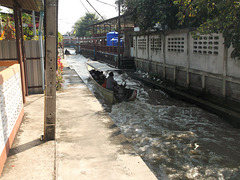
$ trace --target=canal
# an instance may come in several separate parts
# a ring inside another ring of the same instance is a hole
[[[225,120],[194,105],[173,98],[160,90],[150,88],[138,81],[132,79],[125,74],[115,74],[114,78],[120,83],[126,82],[127,86],[138,90],[138,98],[133,102],[125,102],[113,105],[109,105],[94,92],[94,88],[88,81],[88,73],[85,67],[84,63],[88,60],[80,55],[69,55],[64,58],[71,68],[75,70],[93,93],[95,93],[102,105],[125,136],[134,147],[136,151],[154,173],[159,180],[171,179],[172,180],[192,179],[225,180],[240,180],[240,129],[236,129],[230,126]]]

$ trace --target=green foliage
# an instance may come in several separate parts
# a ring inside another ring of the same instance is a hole
[[[176,23],[177,20],[176,15],[178,12],[178,8],[173,2],[173,0],[150,0],[152,1],[146,0],[125,0],[123,6],[123,12],[124,10],[126,14],[131,14],[133,19],[137,26],[138,26],[143,30],[147,30],[152,29],[153,26],[157,23],[161,24],[162,29],[175,29],[178,27]]]
[[[229,48],[232,45],[234,49],[231,55],[232,58],[236,58],[240,59],[240,30],[239,32],[240,26],[240,2],[235,0],[200,0],[196,1],[186,0],[175,0],[174,3],[179,6],[178,20],[180,25],[184,24],[188,24],[188,26],[193,26],[197,27],[197,31],[194,33],[207,34],[218,33],[222,33],[225,40],[225,46]]]
[[[7,23],[7,18],[9,17],[8,14],[4,14],[0,13],[0,17],[2,18],[3,24],[4,26],[5,24],[6,21]]]
[[[157,23],[161,25],[162,29],[170,29],[187,28],[194,27],[197,29],[194,33],[195,35],[199,33],[203,34],[222,33],[225,39],[225,46],[229,48],[232,45],[234,49],[231,55],[232,58],[236,58],[240,59],[240,4],[239,0],[150,0],[124,0],[123,5],[122,3],[123,11],[127,14],[131,14],[135,24],[143,30],[147,30],[152,29],[155,24]]]
[[[33,28],[31,28],[27,26],[25,26],[27,27],[23,26],[23,32],[25,40],[34,40],[38,38],[36,37],[34,37]],[[22,13],[22,20],[24,24],[32,24],[32,17],[31,15],[26,13]],[[36,29],[36,34],[38,34],[38,29]]]
[[[59,31],[58,34],[58,48],[62,48],[63,41],[63,37],[61,33]]]
[[[2,22],[2,29],[7,23],[8,16],[10,19],[11,19],[9,15],[9,14],[4,13],[0,13],[0,15]],[[13,27],[14,25],[14,23],[12,22],[10,22]]]
[[[58,34],[58,43],[62,43],[63,39],[63,37],[61,33],[59,31]]]
[[[73,28],[75,32],[75,35],[79,37],[82,37],[91,36],[91,31],[90,27],[88,27],[89,25],[99,22],[99,19],[96,14],[92,13],[86,13],[84,17],[82,17],[74,24]]]
[[[57,60],[58,66],[58,67],[56,71],[56,90],[59,90],[63,88],[64,79],[63,78],[63,65],[61,61],[61,59],[58,55],[58,62]]]
[[[34,37],[33,32],[33,28],[31,28],[27,26],[23,26],[23,32],[25,41],[26,40],[33,40],[38,38],[36,37]],[[27,24],[27,25],[32,23],[32,17],[31,15],[26,13],[22,13],[22,18],[23,24]],[[7,14],[3,13],[1,14],[0,15],[1,17],[3,22],[3,26],[5,26],[7,21],[8,16],[11,20],[10,14]],[[14,28],[15,27],[14,22],[13,20],[11,23],[12,24]],[[10,9],[9,12],[10,13],[12,14],[13,12],[11,11],[14,11]],[[35,31],[37,31],[36,33],[38,34],[38,30]]]

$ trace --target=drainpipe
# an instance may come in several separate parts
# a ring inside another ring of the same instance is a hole
[[[43,92],[45,89],[45,85],[44,87],[45,83],[44,68],[44,60],[43,45],[43,35],[42,37],[43,24],[44,12],[42,11],[40,11],[39,27],[39,41],[40,57],[41,67],[42,83],[42,88]]]
[[[0,34],[2,34],[2,18],[0,16]],[[0,12],[0,14],[1,14],[1,13]]]
[[[32,11],[32,18],[33,30],[33,34],[35,38],[36,35],[36,26],[35,15],[35,11]]]
[[[26,57],[24,45],[23,29],[22,15],[22,11],[19,11],[19,17],[20,27],[21,39],[21,43],[22,49],[21,47],[22,53],[22,57],[24,68],[25,84],[26,93],[25,91],[26,96],[28,96],[28,89],[27,76],[27,72],[26,61]]]

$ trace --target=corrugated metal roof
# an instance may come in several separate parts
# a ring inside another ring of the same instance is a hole
[[[15,0],[22,9],[31,10],[38,11],[43,10],[43,0]],[[14,4],[14,0],[0,0],[0,5],[3,6],[11,8],[13,8]]]

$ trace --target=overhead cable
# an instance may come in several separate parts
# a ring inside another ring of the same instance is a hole
[[[101,15],[92,5],[88,0],[86,0],[89,4],[95,11],[103,20],[106,20],[102,17],[104,16],[101,16]]]
[[[95,0],[106,5],[108,5],[116,8],[118,6],[115,6],[111,4],[98,0]]]
[[[81,0],[80,1],[81,3],[88,13],[90,13]]]

